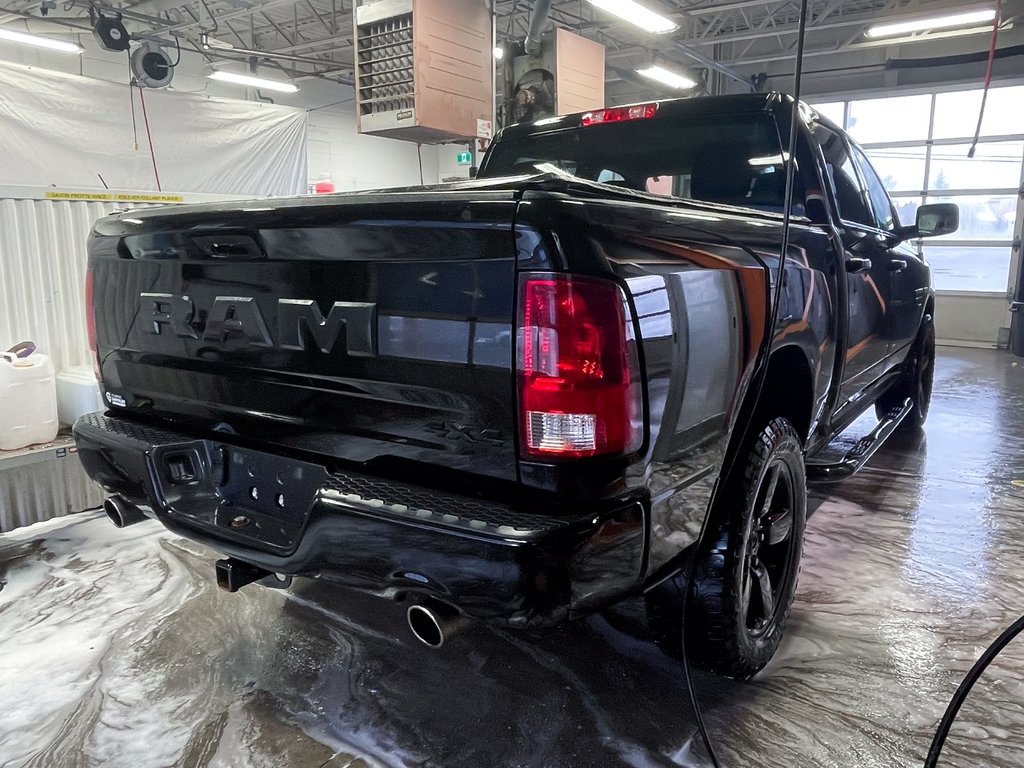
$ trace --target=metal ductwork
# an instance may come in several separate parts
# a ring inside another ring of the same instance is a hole
[[[527,54],[535,56],[541,52],[542,37],[544,29],[547,23],[552,4],[551,0],[536,0],[532,13],[529,26],[529,31],[524,44]]]

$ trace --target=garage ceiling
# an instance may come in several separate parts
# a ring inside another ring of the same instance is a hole
[[[703,70],[714,77],[749,82],[749,75],[774,62],[791,60],[795,44],[800,0],[642,0],[647,6],[676,21],[680,29],[668,35],[652,35],[606,14],[583,0],[554,0],[550,20],[607,45],[611,100],[619,93],[643,93],[628,74],[654,56],[683,68]],[[121,11],[132,33],[145,32],[166,40],[178,37],[184,50],[194,50],[210,59],[247,59],[254,54],[293,78],[322,78],[350,85],[352,68],[352,0],[199,0],[182,4],[173,0],[131,0],[119,5],[96,2],[97,7]],[[899,20],[980,7],[991,7],[991,3],[959,4],[945,0],[810,0],[811,17],[808,50],[810,56],[831,55],[866,45],[865,28],[882,20]],[[522,39],[527,32],[532,0],[495,0],[498,39]],[[49,21],[87,28],[89,1],[77,0],[61,5],[49,12]],[[40,15],[40,0],[14,0],[0,7],[0,24]],[[214,46],[204,51],[200,42],[205,31]],[[1004,8],[1004,24],[1012,21],[1016,11]]]

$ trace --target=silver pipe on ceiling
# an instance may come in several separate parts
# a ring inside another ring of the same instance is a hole
[[[548,20],[552,4],[551,0],[537,0],[534,4],[531,16],[528,34],[525,41],[525,49],[528,54],[533,55],[540,54],[542,35]]]

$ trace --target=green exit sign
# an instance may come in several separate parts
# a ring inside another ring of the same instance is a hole
[[[460,165],[472,165],[472,153],[468,151],[458,152],[457,159],[457,163]]]

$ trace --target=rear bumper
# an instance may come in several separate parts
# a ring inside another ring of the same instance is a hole
[[[443,600],[476,617],[517,625],[545,624],[591,610],[639,587],[644,564],[646,504],[629,500],[582,516],[558,517],[520,512],[511,507],[347,471],[329,471],[322,465],[212,439],[198,438],[134,420],[92,413],[76,422],[74,432],[84,469],[108,492],[121,495],[172,530],[227,555],[273,572],[329,578],[357,588],[390,595],[413,592]]]

